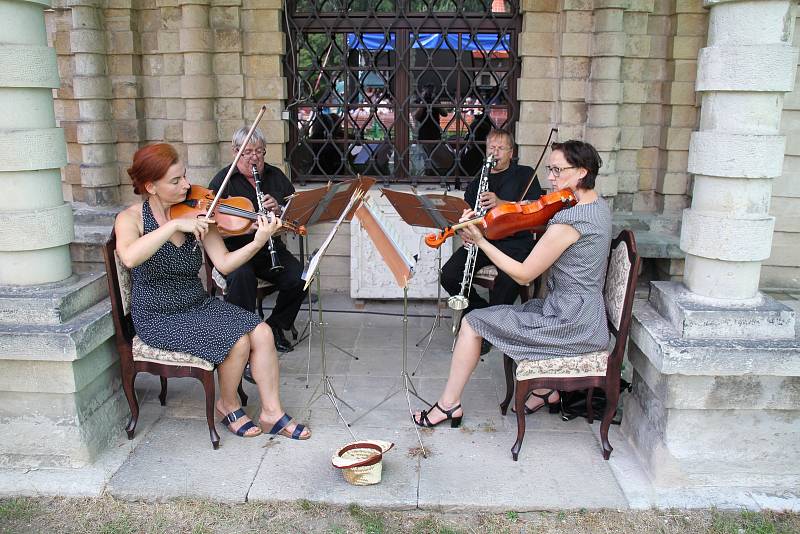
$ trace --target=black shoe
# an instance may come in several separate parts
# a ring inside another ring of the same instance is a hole
[[[483,339],[481,343],[481,347],[480,354],[481,356],[485,355],[490,352],[492,346],[487,340]]]
[[[256,383],[252,375],[252,374],[249,362],[245,367],[244,371],[243,372],[243,379],[253,384],[255,384]]]
[[[276,348],[279,352],[289,352],[293,350],[293,346],[292,345],[285,336],[282,329],[273,326],[272,329],[273,334]]]

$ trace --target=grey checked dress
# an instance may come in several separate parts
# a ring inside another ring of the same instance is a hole
[[[572,356],[606,349],[609,339],[603,290],[611,239],[612,224],[611,213],[607,203],[601,198],[594,202],[578,205],[558,212],[547,224],[568,224],[580,233],[579,239],[564,251],[552,266],[547,280],[548,296],[544,299],[533,299],[523,304],[494,306],[469,312],[464,318],[475,331],[504,353],[516,360],[526,359],[539,360]]]
[[[225,359],[233,345],[244,335],[255,329],[261,321],[258,315],[209,296],[204,289],[198,275],[202,262],[202,251],[194,246],[196,240],[194,235],[188,234],[182,246],[176,247],[170,240],[162,245],[150,259],[132,269],[131,314],[137,334],[147,345],[172,351],[188,353],[218,365]],[[148,201],[144,201],[142,212],[145,235],[159,228]]]

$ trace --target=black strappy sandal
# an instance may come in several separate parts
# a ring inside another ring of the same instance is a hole
[[[524,414],[529,415],[535,413],[546,405],[550,414],[555,414],[560,412],[560,404],[561,398],[559,393],[559,399],[552,403],[549,400],[551,395],[558,391],[554,389],[552,389],[543,394],[539,394],[532,391],[526,400],[527,401],[532,395],[542,400],[544,403],[533,409],[528,408],[526,403],[524,407]],[[511,409],[511,413],[516,413],[514,406],[512,404]]]
[[[451,421],[451,428],[456,428],[460,427],[462,421],[463,415],[455,417],[454,418],[453,413],[462,407],[460,403],[449,410],[445,410],[436,402],[431,408],[430,410],[425,410],[421,411],[419,420],[415,417],[411,417],[418,426],[428,428],[433,428],[446,421]],[[436,423],[431,423],[428,416],[434,408],[438,409],[446,418]]]

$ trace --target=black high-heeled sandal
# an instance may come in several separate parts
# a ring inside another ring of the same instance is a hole
[[[455,417],[454,418],[453,413],[462,407],[460,403],[449,410],[444,409],[436,402],[431,408],[430,410],[425,410],[421,411],[419,421],[416,417],[412,417],[416,425],[426,428],[433,428],[446,421],[451,421],[451,428],[456,428],[460,427],[462,421],[463,415]],[[431,423],[427,415],[435,408],[447,417],[444,419],[436,423]]]
[[[561,399],[560,394],[558,400],[552,403],[549,400],[551,395],[557,392],[554,388],[543,394],[540,394],[533,392],[527,397],[524,412],[527,416],[535,413],[546,405],[550,414],[555,414],[560,412],[560,403]],[[544,402],[540,405],[533,409],[528,408],[527,401],[531,396],[535,396]],[[516,413],[514,406],[512,405],[511,409],[512,413]]]

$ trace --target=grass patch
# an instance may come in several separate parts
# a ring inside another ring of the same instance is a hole
[[[797,514],[782,513],[769,511],[761,512],[744,511],[738,512],[725,512],[713,511],[710,532],[714,534],[791,534],[800,532],[800,523]]]
[[[383,534],[385,531],[384,519],[381,513],[369,512],[356,505],[351,505],[347,508],[350,514],[360,525],[362,527],[365,534]]]
[[[0,525],[8,522],[24,520],[33,517],[39,511],[39,507],[34,500],[25,498],[11,498],[13,499],[0,500]]]

